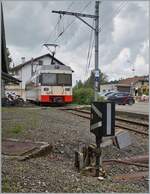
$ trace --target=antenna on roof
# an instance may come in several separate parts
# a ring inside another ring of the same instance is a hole
[[[45,46],[52,55],[52,59],[51,64],[56,64],[52,61],[54,60],[54,56],[56,52],[56,47],[59,45],[55,44],[43,44],[43,46]],[[49,49],[51,48],[48,47],[54,47],[54,50],[53,51]]]

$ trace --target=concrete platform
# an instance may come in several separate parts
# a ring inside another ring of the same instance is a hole
[[[149,103],[147,102],[136,102],[135,104],[131,105],[116,105],[116,111],[128,112],[133,113],[147,115],[149,115]]]
[[[4,156],[18,158],[16,159],[23,160],[28,159],[32,157],[34,157],[43,153],[46,151],[49,152],[51,152],[52,148],[52,145],[51,145],[46,142],[32,142],[29,140],[23,141],[16,139],[6,138],[8,139],[2,139],[2,153]]]

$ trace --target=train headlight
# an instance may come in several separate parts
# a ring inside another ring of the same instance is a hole
[[[65,91],[70,91],[70,88],[65,88]]]
[[[46,91],[49,91],[49,88],[45,88],[42,90]]]

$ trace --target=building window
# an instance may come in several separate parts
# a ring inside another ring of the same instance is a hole
[[[41,60],[39,60],[39,65],[42,66],[43,65],[43,61]]]
[[[18,76],[19,75],[19,71],[15,71],[15,75]]]

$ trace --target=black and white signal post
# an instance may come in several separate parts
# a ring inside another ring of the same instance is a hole
[[[93,102],[91,106],[91,114],[90,127],[90,131],[95,134],[96,138],[97,151],[96,160],[96,176],[99,176],[99,166],[103,164],[101,164],[100,165],[101,153],[100,145],[102,141],[102,137],[110,136],[114,136],[115,132],[115,104],[116,103],[107,101],[105,102]]]

